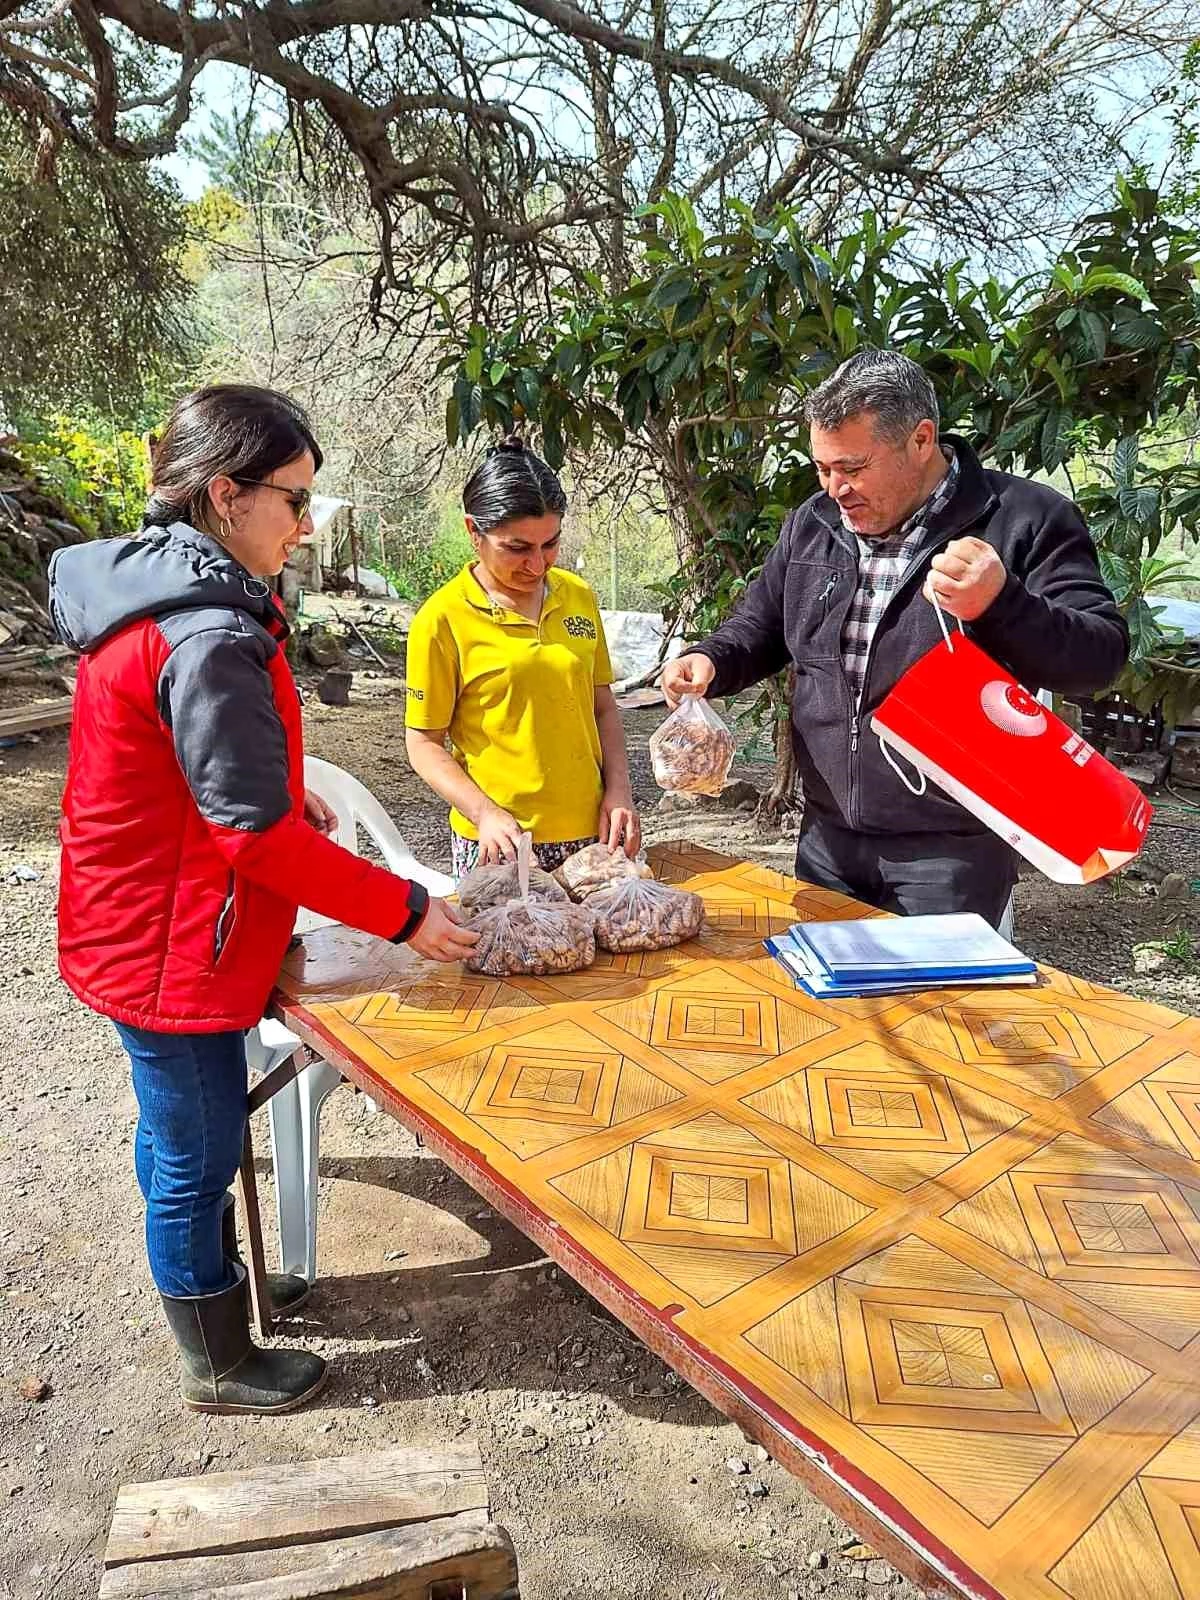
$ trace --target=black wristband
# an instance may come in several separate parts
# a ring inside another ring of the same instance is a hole
[[[392,937],[391,942],[398,944],[407,941],[418,929],[426,916],[429,906],[429,895],[424,886],[412,881],[409,890],[409,915],[399,932]]]

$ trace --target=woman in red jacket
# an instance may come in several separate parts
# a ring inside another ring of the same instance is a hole
[[[61,638],[81,651],[63,809],[59,934],[59,971],[78,998],[114,1022],[130,1060],[140,1113],[135,1148],[151,1271],[181,1354],[185,1405],[212,1413],[290,1410],[316,1392],[326,1376],[324,1361],[308,1352],[258,1349],[250,1340],[245,1272],[236,1261],[229,1186],[238,1167],[246,1118],[247,1074],[243,1033],[260,1019],[291,936],[298,903],[444,962],[462,959],[476,939],[420,886],[358,858],[329,839],[333,814],[304,788],[300,705],[282,646],[289,627],[268,584],[310,525],[311,485],[323,457],[303,412],[283,395],[250,386],[219,385],[193,393],[178,403],[152,453],[154,485],[140,537],[97,541],[59,551],[51,564],[51,608]],[[275,1279],[271,1285],[278,1308],[293,1307],[308,1289],[303,1279]]]

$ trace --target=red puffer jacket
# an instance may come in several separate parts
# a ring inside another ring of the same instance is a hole
[[[60,550],[51,563],[51,609],[61,638],[81,651],[63,809],[59,934],[59,969],[72,991],[91,1008],[124,1024],[168,1032],[212,1032],[250,1027],[260,1019],[286,949],[299,903],[386,939],[405,939],[418,927],[428,905],[424,888],[355,857],[304,821],[303,753],[299,697],[281,645],[289,630],[274,596],[208,536],[180,523],[138,538],[104,540]]]

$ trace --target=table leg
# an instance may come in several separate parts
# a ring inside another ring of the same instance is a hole
[[[266,1287],[266,1271],[250,1123],[247,1117],[240,1171],[240,1182],[248,1248],[246,1268],[248,1273],[252,1315],[259,1334],[265,1337],[272,1331],[273,1321],[269,1297]]]

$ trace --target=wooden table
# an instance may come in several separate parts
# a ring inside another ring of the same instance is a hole
[[[1049,970],[1037,990],[955,991],[825,1005],[799,995],[759,943],[794,920],[862,913],[841,897],[699,848],[671,844],[654,852],[658,873],[705,898],[708,924],[696,942],[655,956],[604,957],[586,973],[546,980],[491,980],[421,963],[408,953],[340,928],[314,934],[281,979],[280,1011],[289,1026],[408,1127],[674,1367],[930,1593],[1053,1600],[1198,1600],[1200,1565],[1200,1022]]]

